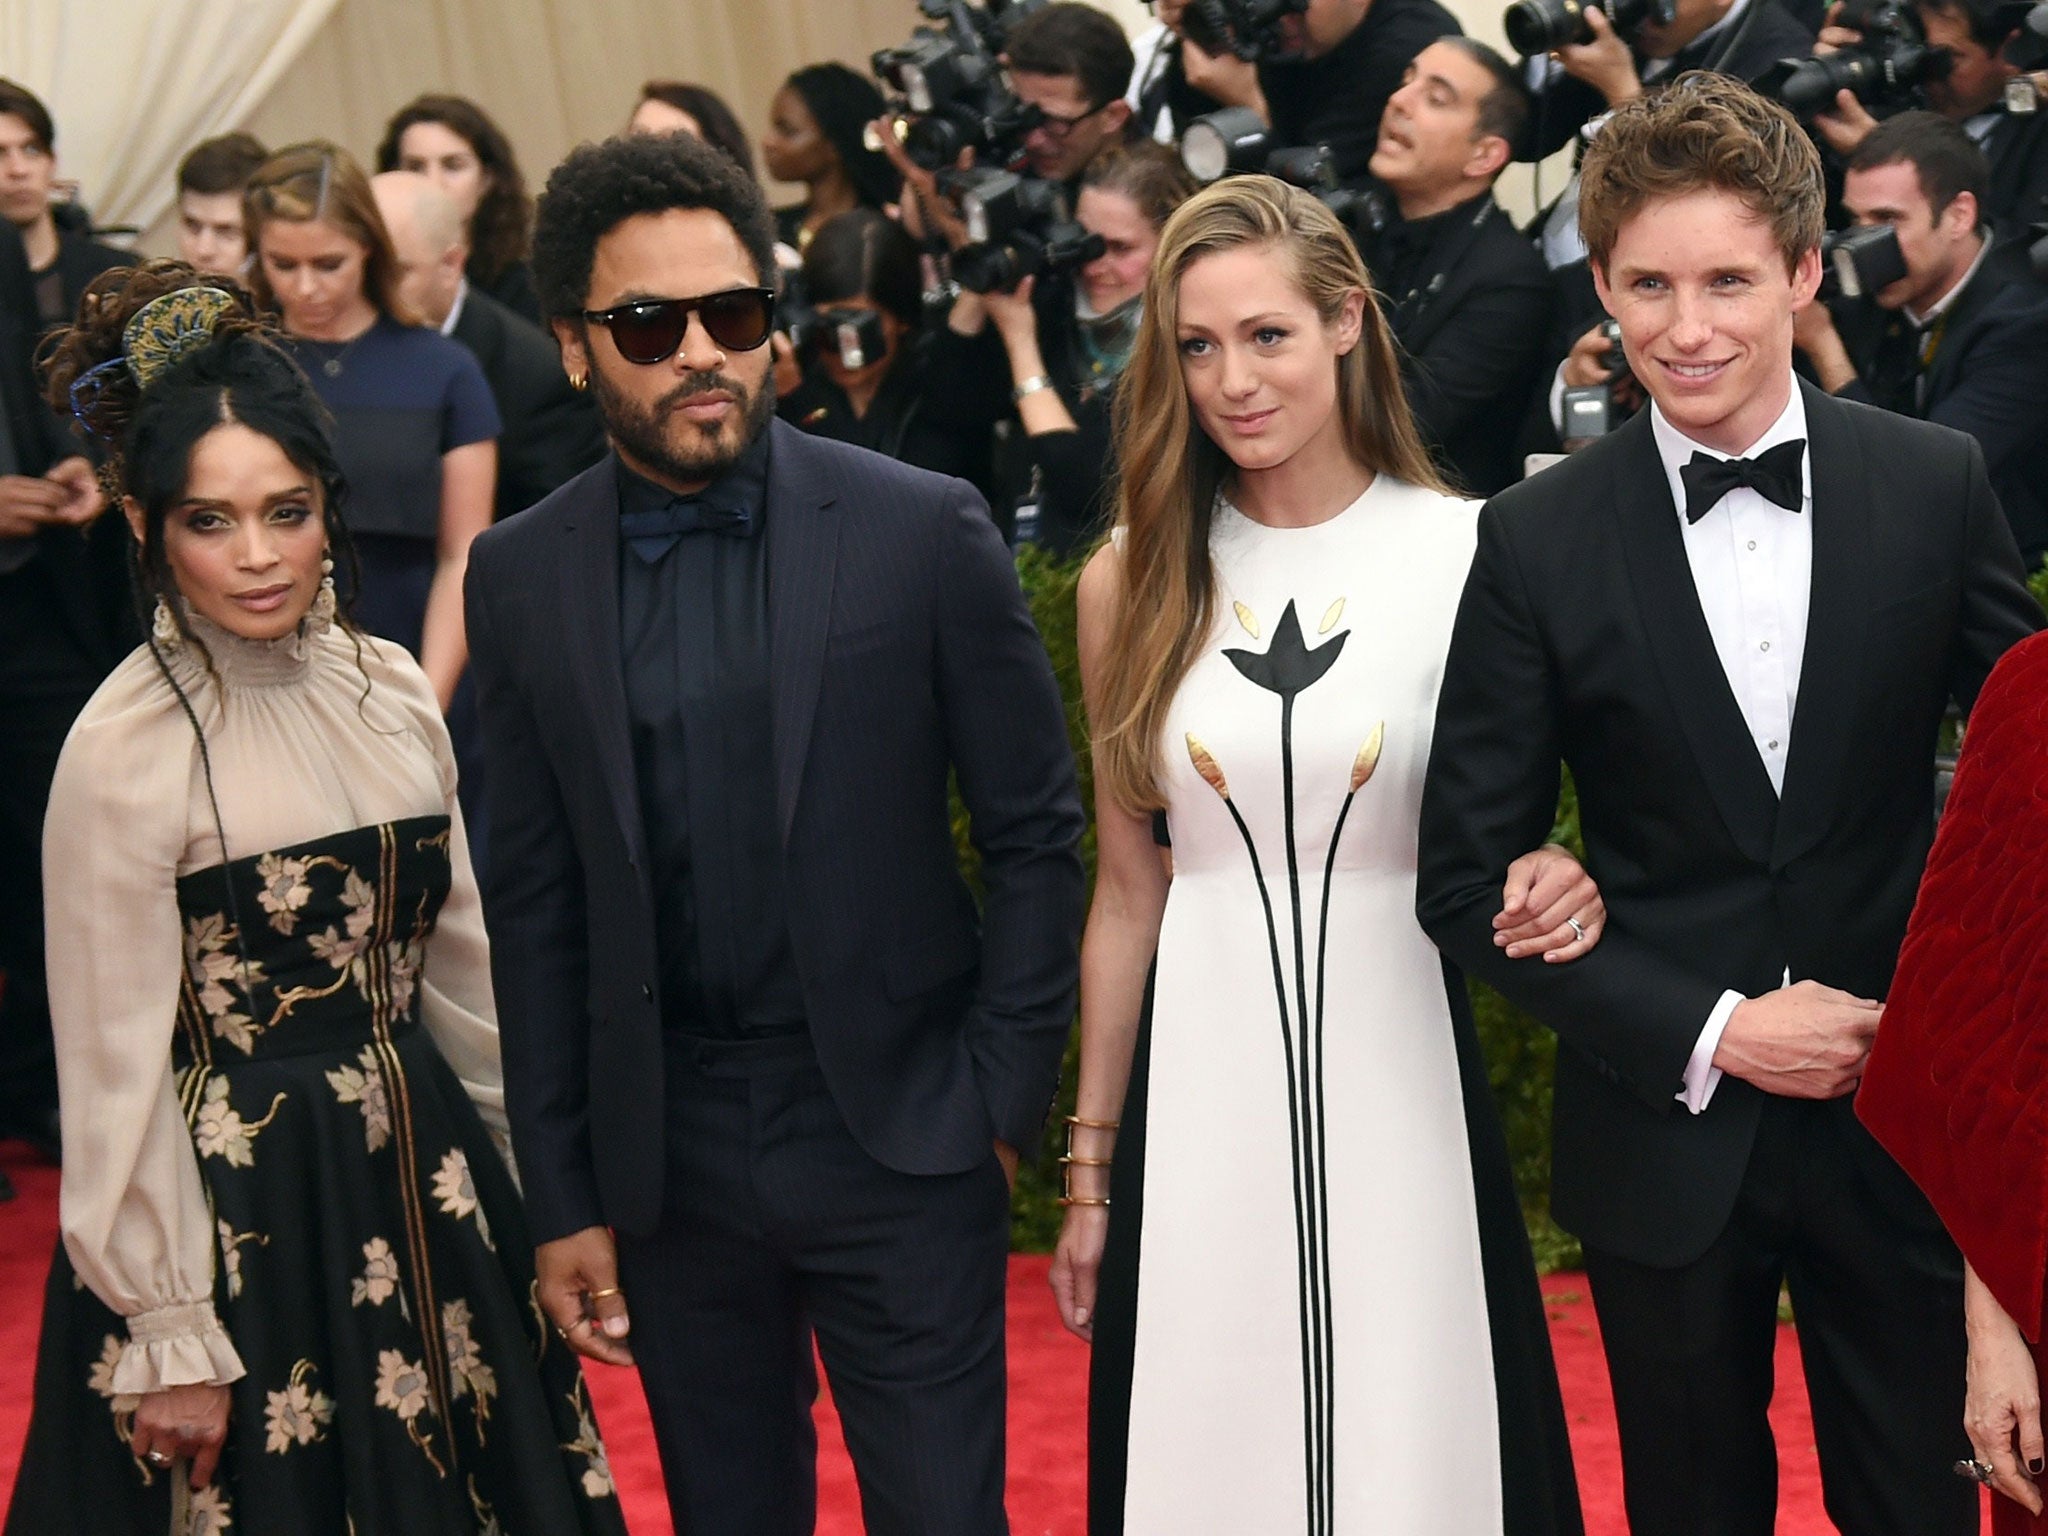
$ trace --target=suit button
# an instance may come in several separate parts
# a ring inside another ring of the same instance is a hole
[[[650,984],[643,983],[641,990],[644,1001],[651,1003],[653,1000],[653,991]]]

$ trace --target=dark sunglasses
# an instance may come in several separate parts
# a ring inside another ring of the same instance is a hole
[[[696,313],[713,342],[726,351],[751,351],[766,343],[772,326],[775,298],[773,289],[748,287],[716,292],[689,299],[644,300],[620,305],[607,310],[582,312],[584,321],[608,328],[618,351],[627,361],[640,365],[657,365],[672,356],[683,341],[691,314]]]

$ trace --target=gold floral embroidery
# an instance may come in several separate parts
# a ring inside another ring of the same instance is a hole
[[[255,1160],[251,1145],[258,1133],[268,1126],[287,1096],[281,1092],[274,1097],[269,1112],[260,1120],[246,1123],[228,1101],[229,1083],[223,1076],[208,1079],[192,1134],[196,1148],[202,1157],[220,1156],[232,1166],[253,1166]]]
[[[351,870],[346,877],[341,899],[348,911],[343,926],[346,936],[331,925],[321,933],[308,936],[307,945],[317,957],[337,971],[346,973],[359,987],[365,985],[367,978],[365,956],[374,922],[376,898],[375,888],[356,871]]]
[[[269,1237],[256,1232],[236,1233],[227,1221],[217,1220],[219,1243],[229,1299],[239,1297],[243,1288],[241,1245],[254,1241],[260,1246],[267,1246]]]
[[[385,1237],[376,1237],[361,1246],[366,1263],[363,1274],[353,1279],[351,1286],[352,1306],[381,1305],[398,1292],[401,1273],[396,1255]]]
[[[487,1246],[493,1246],[486,1218],[478,1201],[470,1168],[464,1150],[458,1147],[445,1154],[433,1178],[433,1192],[443,1212],[459,1219],[474,1215],[479,1235]]]
[[[181,1536],[223,1536],[233,1526],[232,1507],[227,1495],[215,1484],[192,1492],[187,1508],[186,1521]]]
[[[366,1149],[373,1154],[386,1145],[391,1135],[391,1115],[384,1077],[374,1048],[366,1046],[358,1054],[361,1070],[347,1065],[323,1074],[340,1102],[359,1104],[365,1123]]]
[[[505,1536],[504,1528],[497,1518],[493,1509],[482,1497],[473,1476],[467,1480],[467,1487],[475,1521],[476,1536]]]
[[[310,1385],[315,1369],[311,1360],[301,1359],[294,1367],[285,1390],[266,1393],[266,1452],[282,1455],[295,1446],[304,1446],[322,1438],[334,1415],[335,1403],[325,1394],[314,1390]]]
[[[585,1458],[586,1468],[580,1480],[584,1495],[593,1499],[612,1496],[616,1492],[607,1453],[590,1408],[585,1383],[579,1374],[569,1401],[578,1419],[578,1437],[562,1448]]]
[[[473,1321],[468,1301],[459,1298],[445,1303],[442,1308],[442,1331],[449,1364],[453,1397],[474,1396],[477,1437],[482,1442],[492,1400],[498,1390],[493,1369],[486,1363],[472,1332]]]
[[[375,1391],[375,1405],[393,1411],[405,1425],[408,1435],[441,1475],[446,1475],[431,1446],[432,1435],[421,1427],[421,1416],[428,1405],[429,1385],[425,1369],[421,1364],[407,1360],[401,1350],[380,1350],[378,1375]]]
[[[259,881],[258,902],[269,915],[270,926],[280,934],[291,935],[296,927],[300,910],[312,896],[312,889],[308,880],[309,862],[301,858],[280,858],[276,853],[265,853],[259,860],[257,870]]]
[[[230,988],[231,981],[245,990],[264,978],[261,963],[253,959],[245,961],[236,946],[237,935],[221,914],[187,918],[185,938],[186,969],[213,1033],[248,1054],[254,1051],[259,1030],[251,1016],[235,1008],[236,994]]]

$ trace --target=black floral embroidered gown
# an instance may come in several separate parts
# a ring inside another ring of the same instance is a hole
[[[521,1204],[508,1171],[485,945],[455,799],[447,736],[425,679],[396,647],[336,632],[278,646],[255,646],[201,625],[212,667],[181,647],[170,664],[205,728],[228,857],[224,860],[190,722],[146,651],[118,668],[80,718],[61,758],[46,831],[51,963],[65,1138],[63,1241],[48,1286],[31,1427],[5,1536],[440,1535],[624,1536],[608,1466],[575,1358],[537,1310]],[[139,1393],[210,1380],[231,1389],[230,1437],[213,1484],[191,1492],[180,1468],[154,1470],[128,1449]]]

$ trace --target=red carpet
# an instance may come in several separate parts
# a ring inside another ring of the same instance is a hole
[[[1046,1258],[1021,1255],[1012,1261],[1009,1309],[1011,1370],[1009,1508],[1014,1536],[1083,1536],[1086,1349],[1060,1328],[1044,1279]],[[12,1487],[27,1416],[43,1284],[55,1235],[57,1175],[11,1145],[0,1147],[0,1162],[21,1191],[18,1201],[0,1207],[0,1467],[0,1503]],[[1554,1276],[1545,1286],[1590,1536],[1626,1536],[1611,1401],[1593,1313],[1582,1276]],[[593,1391],[634,1536],[673,1536],[661,1493],[661,1478],[636,1379],[629,1372],[592,1368]],[[1778,1536],[1827,1536],[1834,1529],[1821,1510],[1818,1474],[1795,1341],[1788,1327],[1778,1337],[1779,1392],[1772,1414],[1782,1465]],[[860,1536],[857,1489],[828,1401],[819,1406],[821,1451],[819,1536]]]

